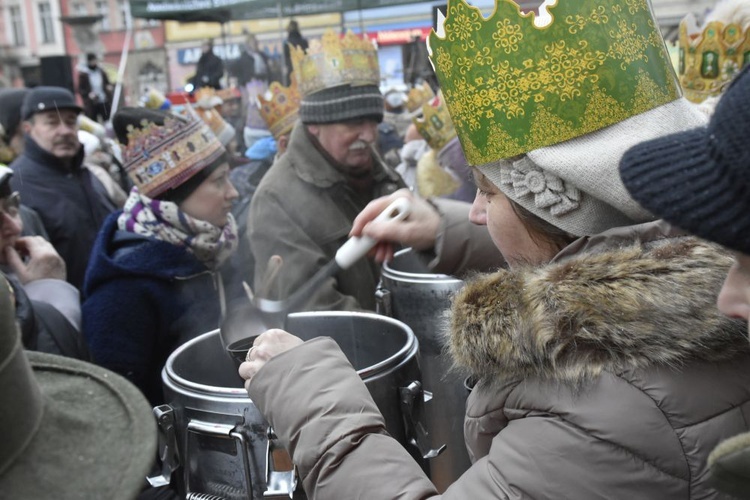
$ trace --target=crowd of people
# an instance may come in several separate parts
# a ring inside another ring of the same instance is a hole
[[[207,41],[194,78],[194,102],[177,106],[152,91],[138,106],[121,107],[111,118],[112,137],[101,124],[111,103],[106,76],[90,56],[79,97],[64,88],[0,89],[0,313],[0,498],[173,498],[178,490],[168,485],[155,495],[144,479],[156,462],[157,430],[151,408],[166,404],[161,373],[170,354],[190,339],[218,328],[229,310],[256,298],[285,300],[332,260],[349,238],[366,236],[378,242],[369,255],[326,280],[298,309],[316,311],[374,311],[381,265],[409,246],[431,271],[463,278],[466,285],[454,295],[444,333],[447,357],[473,382],[465,407],[464,439],[473,465],[442,492],[403,446],[391,437],[369,390],[337,343],[325,336],[306,341],[276,327],[257,336],[238,370],[248,395],[289,452],[308,498],[532,498],[742,498],[750,496],[750,228],[750,58],[727,50],[721,86],[701,94],[687,76],[699,50],[683,53],[678,78],[646,0],[632,1],[629,8],[595,0],[555,3],[547,20],[542,9],[527,17],[502,1],[488,20],[461,0],[457,0],[428,44],[440,87],[381,88],[377,50],[367,38],[330,31],[308,42],[293,19],[288,25],[284,72],[277,81],[254,36],[246,34],[239,88],[223,88],[224,64]],[[721,0],[708,21],[737,29],[750,42],[750,6],[738,0]],[[397,197],[410,200],[409,215],[393,222],[375,219]],[[544,38],[520,44],[523,32],[547,22]],[[613,36],[612,26],[632,26],[632,32]],[[578,15],[578,29],[559,26]],[[478,57],[476,45],[496,39]]]

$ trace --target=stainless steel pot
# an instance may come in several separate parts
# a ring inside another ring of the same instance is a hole
[[[383,265],[380,284],[376,292],[378,312],[402,321],[411,327],[420,344],[420,362],[425,390],[432,392],[432,400],[426,406],[426,424],[433,443],[447,444],[447,449],[444,453],[430,461],[430,477],[441,493],[471,466],[464,440],[463,427],[467,394],[462,376],[450,371],[451,361],[444,351],[444,342],[442,337],[452,296],[465,285],[463,281],[447,275],[430,273],[425,262],[410,248],[396,253],[392,261]]]
[[[172,473],[178,473],[177,484],[180,495],[188,499],[211,498],[232,500],[247,499],[291,498],[296,486],[296,475],[291,465],[280,471],[273,468],[279,461],[280,447],[266,421],[247,394],[234,362],[225,350],[220,338],[219,329],[200,336],[182,345],[170,355],[162,372],[165,397],[168,404],[154,408],[160,431],[160,450],[163,472],[160,478],[163,483],[168,483]],[[150,478],[152,484],[158,485],[159,478]]]
[[[189,498],[254,499],[291,497],[296,485],[293,467],[279,467],[279,445],[265,420],[246,392],[233,360],[223,347],[218,329],[187,342],[171,354],[162,373],[167,404],[154,409],[160,428],[163,474],[151,480],[154,485],[168,483],[171,474],[176,472],[181,495]],[[429,438],[424,431],[421,375],[417,357],[418,343],[411,329],[400,321],[370,313],[338,312],[310,312],[289,314],[285,329],[306,340],[321,336],[330,336],[337,342],[364,382],[384,416],[389,433],[403,444],[424,467],[425,459],[438,454],[427,446]]]

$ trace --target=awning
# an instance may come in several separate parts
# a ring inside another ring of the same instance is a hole
[[[416,3],[423,0],[130,0],[131,15],[136,18],[171,20],[186,22],[227,22],[232,20],[269,19],[279,17],[290,17],[384,7]]]

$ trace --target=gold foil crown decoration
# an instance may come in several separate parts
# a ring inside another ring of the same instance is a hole
[[[321,90],[347,84],[354,85],[380,85],[380,72],[377,51],[372,42],[366,38],[362,38],[349,31],[342,37],[330,29],[325,31],[320,40],[312,39],[306,52],[300,47],[290,46],[290,53],[294,72],[297,76],[300,93],[304,97]]]
[[[425,104],[422,108],[422,117],[412,119],[418,131],[432,149],[438,152],[457,135],[456,131],[447,108],[443,99],[442,93],[439,92],[437,97],[434,97],[432,101]]]
[[[414,112],[436,97],[431,87],[425,82],[420,86],[416,86],[408,91],[406,105],[409,112]]]
[[[265,96],[260,94],[258,96],[261,117],[265,120],[269,130],[276,139],[290,131],[298,118],[301,96],[293,72],[289,88],[284,86],[278,82],[272,82]]]
[[[195,174],[215,161],[224,153],[225,149],[205,123],[197,118],[187,115],[184,119],[176,116],[165,118],[163,127],[152,122],[143,121],[140,128],[128,125],[128,145],[122,147],[123,163],[130,178],[144,195],[154,197],[180,185]]]
[[[750,63],[750,27],[743,30],[739,24],[732,23],[726,24],[720,21],[708,22],[702,30],[698,26],[693,15],[689,14],[679,24],[679,51],[678,68],[679,80],[687,99],[698,104],[709,97],[719,95],[741,69]]]
[[[539,16],[532,12],[524,14],[513,0],[496,0],[494,13],[485,20],[480,10],[467,4],[464,0],[448,0],[447,17],[439,20],[437,33],[433,30],[428,39],[428,51],[469,165],[478,165],[519,155],[535,149],[559,143],[611,125],[676,99],[680,96],[679,86],[664,43],[647,0],[558,0]],[[545,26],[538,27],[534,22],[549,19]]]

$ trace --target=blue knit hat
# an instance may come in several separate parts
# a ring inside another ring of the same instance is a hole
[[[621,160],[620,171],[624,185],[642,206],[656,215],[696,235],[750,256],[750,66],[747,66],[736,78],[718,103],[715,112],[707,126],[667,136],[640,144],[630,149]]]

